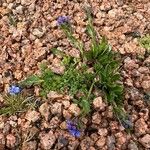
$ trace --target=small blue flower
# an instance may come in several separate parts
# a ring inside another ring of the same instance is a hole
[[[126,119],[127,120],[122,120],[121,122],[122,126],[126,129],[130,129],[133,128],[133,124],[130,120]]]
[[[69,22],[69,18],[66,16],[60,16],[59,18],[58,16],[57,22],[58,26],[64,25],[65,24]]]
[[[9,91],[8,91],[10,95],[14,95],[20,93],[21,92],[21,88],[17,86],[13,85],[10,87],[9,86]]]
[[[67,121],[67,127],[70,133],[71,134],[76,137],[80,137],[80,131],[79,131],[74,123],[70,121]]]

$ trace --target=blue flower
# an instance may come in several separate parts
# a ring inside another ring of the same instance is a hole
[[[70,122],[72,121],[67,121],[67,129],[69,130],[70,134],[71,134],[76,137],[80,137],[80,132],[77,128],[75,124],[76,123]]]
[[[57,22],[58,26],[64,25],[65,24],[69,22],[69,18],[66,16],[60,16],[59,18],[58,16]]]
[[[13,85],[10,87],[9,88],[9,92],[8,90],[9,94],[13,95],[17,94],[21,92],[21,88],[17,86]]]
[[[133,128],[133,125],[131,121],[127,119],[126,120],[122,120],[121,122],[122,126],[126,129],[130,129]]]

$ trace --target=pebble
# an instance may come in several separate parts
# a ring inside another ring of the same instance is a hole
[[[137,144],[135,142],[131,141],[128,146],[129,150],[139,150]]]
[[[71,113],[76,116],[79,116],[81,111],[80,110],[80,109],[77,104],[71,104],[69,108],[70,113]]]
[[[150,134],[147,134],[143,136],[144,137],[139,140],[142,145],[147,149],[150,149]]]
[[[101,136],[96,143],[96,145],[99,147],[97,148],[101,148],[105,145],[106,141],[106,138]]]
[[[70,106],[70,102],[66,100],[67,101],[63,100],[65,101],[62,101],[62,103],[64,107],[64,109],[68,109]]]
[[[26,114],[25,118],[30,122],[34,122],[33,123],[39,120],[40,118],[40,113],[34,110],[33,111],[29,110]]]
[[[22,146],[22,150],[37,150],[37,142],[35,141],[30,141],[28,142],[24,142]]]
[[[55,134],[51,131],[48,132],[50,133],[42,133],[38,136],[40,136],[40,139],[41,147],[46,150],[52,149],[51,148],[55,142],[56,140]]]
[[[19,14],[23,14],[23,6],[19,5],[20,6],[16,7],[16,11],[15,12]]]
[[[57,114],[60,115],[62,114],[62,103],[59,103],[58,102],[54,103],[51,107],[51,113],[55,115]]]
[[[23,5],[27,6],[35,2],[35,0],[21,0],[21,5]]]
[[[38,37],[39,38],[41,38],[44,34],[46,30],[45,29],[41,30],[37,28],[33,29],[33,33],[32,31],[33,35],[34,35]]]
[[[7,147],[12,148],[14,148],[16,143],[16,137],[14,135],[10,134],[9,133],[6,137],[6,143]]]
[[[6,144],[4,134],[0,133],[0,149],[1,150],[1,149],[4,150],[5,146],[5,142]]]
[[[60,99],[64,96],[62,94],[58,94],[58,93],[54,91],[50,91],[47,95],[48,99],[52,100],[56,99]]]
[[[101,115],[97,112],[98,113],[94,113],[92,117],[92,123],[96,124],[100,124],[102,120],[101,119]]]
[[[114,150],[116,141],[115,137],[112,135],[110,136],[108,136],[107,139],[107,145],[109,150]]]
[[[148,126],[143,118],[138,119],[135,123],[135,134],[138,136],[144,135],[146,132],[148,128]]]
[[[107,136],[108,132],[109,131],[105,128],[101,128],[98,130],[98,134],[103,137],[106,136]]]
[[[149,89],[150,91],[150,80],[144,80],[144,82],[143,80],[141,84],[144,90],[145,88],[146,90]]]
[[[98,97],[93,100],[93,104],[94,108],[100,110],[104,110],[105,106],[105,105],[102,100],[102,97]]]
[[[49,107],[48,103],[43,103],[39,108],[39,112],[40,112],[43,117],[44,115],[44,117],[47,122],[50,114],[50,105]]]

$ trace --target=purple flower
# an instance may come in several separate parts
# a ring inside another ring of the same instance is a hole
[[[80,131],[77,129],[76,124],[70,121],[67,121],[67,129],[69,130],[70,134],[71,134],[76,137],[80,137]]]
[[[59,18],[58,16],[57,22],[58,26],[64,25],[65,24],[69,22],[69,18],[66,16],[60,16]]]
[[[8,91],[10,95],[14,95],[20,93],[21,92],[21,88],[17,86],[13,85],[10,87],[9,86],[9,91]]]

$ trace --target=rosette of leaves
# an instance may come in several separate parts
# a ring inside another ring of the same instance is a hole
[[[83,42],[73,36],[73,29],[69,21],[64,17],[59,18],[59,25],[66,35],[74,47],[80,51],[81,58],[77,59],[71,57],[65,54],[65,52],[61,52],[63,57],[62,61],[66,68],[66,69],[63,75],[59,75],[54,73],[49,69],[45,65],[41,67],[41,74],[32,76],[27,78],[26,80],[22,82],[22,85],[26,86],[39,85],[41,88],[41,94],[46,96],[49,91],[57,91],[65,94],[69,94],[73,96],[73,101],[79,105],[82,109],[83,114],[89,114],[91,107],[90,105],[94,96],[93,91],[95,87],[103,91],[109,104],[113,106],[114,108],[118,108],[116,112],[117,113],[119,112],[118,109],[123,112],[122,106],[123,102],[122,100],[123,92],[123,87],[121,83],[121,77],[119,73],[119,67],[120,69],[119,60],[119,55],[112,50],[105,37],[99,39],[93,25],[92,20],[92,15],[90,10],[86,8],[87,19],[88,23],[87,28],[87,33],[91,39],[91,46],[89,51],[85,50],[85,46],[84,46]],[[87,72],[91,67],[93,72]],[[55,53],[56,55],[59,53]]]

